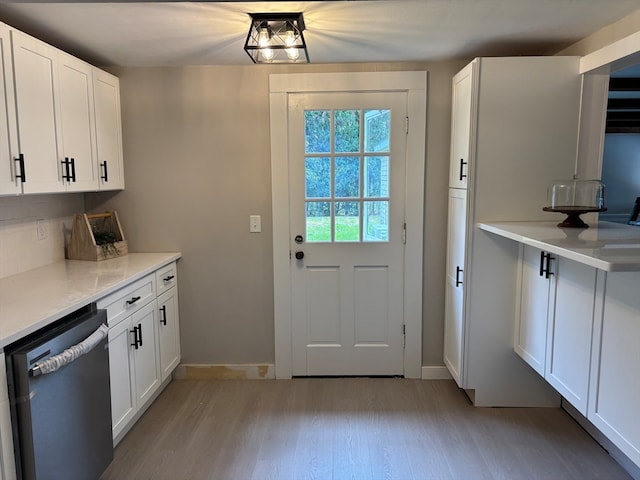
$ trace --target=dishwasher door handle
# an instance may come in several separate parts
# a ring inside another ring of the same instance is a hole
[[[68,348],[62,352],[38,363],[30,370],[30,375],[34,377],[54,372],[64,366],[74,361],[79,357],[88,353],[104,339],[108,334],[109,330],[107,324],[103,324],[84,340],[75,345]]]

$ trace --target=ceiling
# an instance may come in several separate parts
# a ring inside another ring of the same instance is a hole
[[[0,3],[0,20],[100,66],[250,65],[251,60],[242,49],[249,25],[249,12],[303,12],[307,29],[304,33],[312,63],[465,60],[478,56],[552,54],[638,9],[638,0],[349,0],[298,2],[282,1],[237,2],[231,1],[207,2],[131,2],[124,0],[82,3],[77,1],[32,3],[23,1]]]

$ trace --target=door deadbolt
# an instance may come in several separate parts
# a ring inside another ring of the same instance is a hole
[[[302,235],[296,235],[294,239],[294,240],[296,244],[300,244],[303,243],[304,239]]]

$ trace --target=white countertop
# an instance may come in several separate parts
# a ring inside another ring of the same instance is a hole
[[[610,222],[590,222],[590,227],[585,229],[557,227],[557,222],[501,222],[491,223],[487,222],[478,224],[479,229],[528,245],[610,272],[640,271],[640,227]]]
[[[9,344],[59,319],[85,305],[95,301],[179,258],[181,253],[130,253],[125,256],[98,262],[71,260],[62,261],[16,275],[0,279],[0,349]]]

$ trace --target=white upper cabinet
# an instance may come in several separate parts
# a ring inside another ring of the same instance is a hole
[[[0,195],[78,191],[114,190],[124,188],[120,109],[119,82],[117,78],[26,34],[0,23]]]
[[[92,71],[92,67],[88,64],[63,52],[58,51],[57,64],[58,70],[59,113],[61,136],[61,146],[58,159],[62,169],[61,177],[68,191],[85,191],[98,189],[97,163],[95,149],[95,124]]]
[[[16,134],[15,100],[13,86],[10,31],[6,26],[0,24],[0,195],[15,194],[21,193],[22,189],[19,181],[15,179],[16,170],[20,168],[15,159],[18,155],[18,148]]]
[[[119,79],[101,70],[94,68],[93,74],[96,122],[97,154],[99,170],[100,190],[124,189],[124,175],[121,130]]]
[[[65,187],[61,178],[61,165],[58,160],[58,136],[55,88],[55,65],[56,49],[19,31],[11,30],[14,67],[16,105],[17,115],[20,163],[23,193],[44,193],[64,191]]]
[[[452,128],[449,188],[467,188],[468,184],[470,152],[471,147],[472,107],[472,99],[473,83],[475,76],[476,62],[469,64],[454,77],[453,82],[452,117]]]

